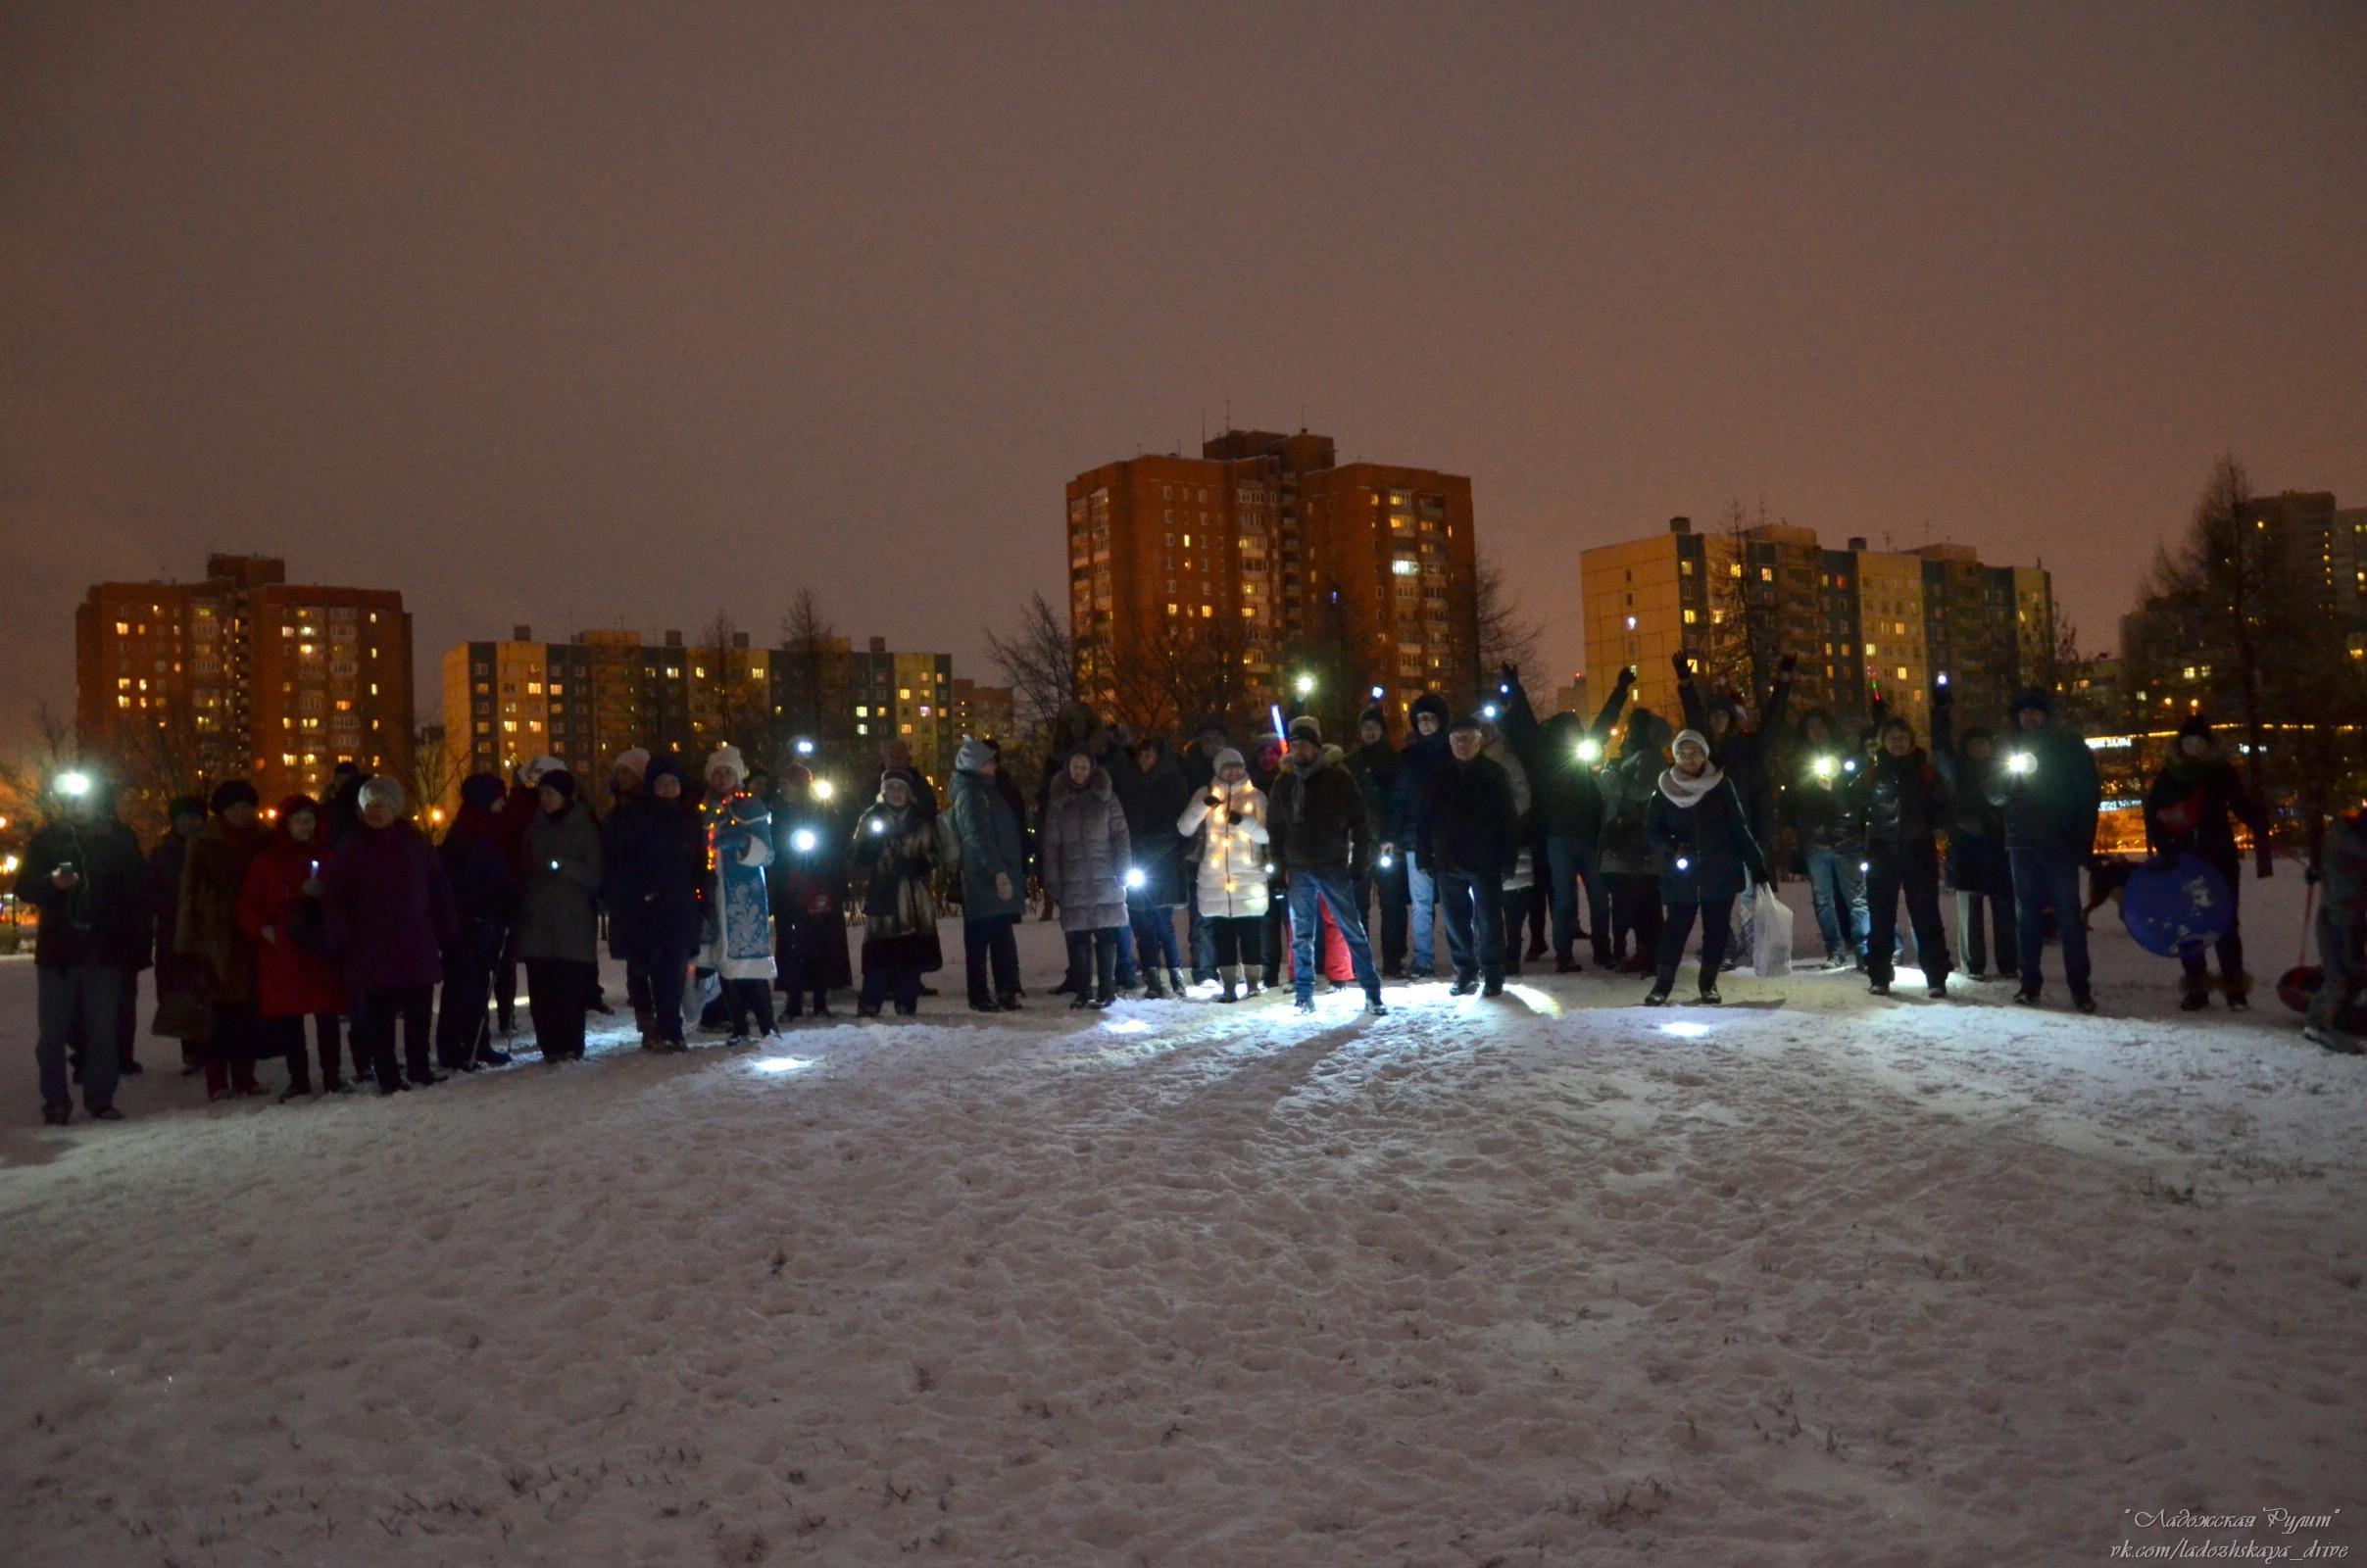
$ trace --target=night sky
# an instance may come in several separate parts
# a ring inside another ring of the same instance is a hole
[[[1826,534],[1968,541],[1996,562],[2045,561],[2090,644],[2107,643],[2155,541],[2183,523],[2216,455],[2234,449],[2264,484],[2367,493],[2367,6],[2314,5],[1107,6],[82,5],[0,3],[0,505],[11,582],[0,629],[0,732],[19,733],[41,698],[72,707],[72,608],[91,579],[194,575],[208,547],[285,553],[294,578],[400,588],[417,613],[423,709],[445,645],[529,621],[546,637],[603,623],[694,631],[720,607],[767,641],[797,586],[812,584],[842,631],[944,649],[982,678],[983,630],[1061,582],[1061,484],[1099,461],[1194,444],[1222,423],[1329,431],[1343,453],[1470,473],[1481,540],[1550,624],[1546,676],[1574,668],[1579,551],[1745,499]]]

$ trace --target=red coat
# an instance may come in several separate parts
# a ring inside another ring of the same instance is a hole
[[[324,955],[305,951],[290,934],[296,906],[303,898],[302,888],[321,851],[318,842],[303,846],[275,832],[252,859],[234,912],[235,925],[252,942],[256,957],[258,1012],[264,1019],[343,1011],[346,995],[333,959]],[[277,941],[266,941],[262,934],[266,926],[273,928]],[[325,929],[316,916],[315,929]]]

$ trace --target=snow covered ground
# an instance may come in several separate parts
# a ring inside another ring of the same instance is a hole
[[[1995,983],[1950,1004],[1874,1002],[1851,975],[1728,980],[1725,1010],[1645,1011],[1631,979],[1529,977],[1498,1004],[1394,987],[1392,1016],[1368,1023],[1342,995],[1306,1022],[1276,999],[1242,1006],[1135,1003],[1082,1017],[1058,1005],[1054,929],[1025,928],[1029,1011],[986,1020],[962,1009],[958,961],[918,1021],[806,1025],[759,1050],[650,1058],[611,1033],[585,1064],[517,1067],[396,1099],[209,1106],[169,1069],[127,1089],[123,1126],[34,1129],[29,967],[0,964],[0,1035],[12,1062],[0,1145],[0,1565],[1007,1563],[1056,1565],[2058,1564],[2246,1541],[2264,1552],[2366,1546],[2367,1064],[2310,1049],[2272,997],[2246,1020],[2176,1015],[2168,971],[2099,918],[2100,1018],[2014,1009]],[[2255,966],[2272,978],[2295,952],[2301,885],[2251,884]]]

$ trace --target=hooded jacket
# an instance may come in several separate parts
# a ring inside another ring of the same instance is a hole
[[[1050,771],[1050,794],[1041,828],[1042,874],[1047,893],[1058,904],[1062,931],[1070,933],[1111,929],[1127,924],[1126,894],[1122,878],[1132,851],[1126,820],[1107,769],[1097,765],[1085,785],[1074,784],[1064,766]]]
[[[341,1012],[346,1004],[343,985],[326,946],[326,914],[321,898],[304,892],[325,858],[326,811],[300,794],[279,802],[276,824],[250,862],[234,914],[240,933],[252,945],[256,964],[258,1016],[266,1019]],[[301,844],[289,835],[289,822],[299,812],[314,813],[314,839]]]
[[[1450,758],[1446,730],[1453,717],[1445,701],[1435,693],[1425,693],[1411,704],[1410,714],[1414,721],[1427,712],[1437,718],[1438,732],[1425,738],[1415,722],[1401,753],[1398,772],[1396,827],[1400,842],[1417,842],[1423,825],[1422,814],[1429,776]]]
[[[520,897],[518,922],[519,958],[557,959],[584,963],[598,960],[597,897],[604,877],[600,834],[587,805],[578,798],[556,815],[538,808],[521,839],[525,869]]]
[[[1266,865],[1270,839],[1267,797],[1246,776],[1231,787],[1213,781],[1191,798],[1175,824],[1178,833],[1199,838],[1196,900],[1203,918],[1262,917],[1269,906]]]
[[[999,778],[960,768],[953,775],[949,790],[953,825],[962,848],[961,874],[963,918],[968,922],[1025,911],[1026,856],[1023,827],[1018,811],[999,787]],[[998,874],[1008,879],[1009,896],[997,891]]]

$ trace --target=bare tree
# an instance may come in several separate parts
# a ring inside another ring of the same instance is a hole
[[[1246,663],[1249,636],[1243,618],[1231,616],[1178,622],[1166,635],[1149,639],[1117,670],[1118,699],[1112,716],[1135,734],[1178,733],[1211,714],[1230,722],[1250,706],[1250,682]]]
[[[1075,648],[1054,608],[1039,591],[1031,595],[1018,626],[1008,636],[989,630],[988,651],[1013,691],[1019,727],[1030,732],[1049,730],[1063,706],[1079,698]]]
[[[800,588],[781,623],[781,713],[776,716],[780,743],[801,736],[814,740],[825,755],[851,755],[856,737],[852,729],[851,654],[809,587]]]
[[[1751,561],[1751,530],[1779,522],[1768,516],[1763,499],[1751,514],[1737,497],[1727,504],[1716,538],[1721,549],[1708,552],[1710,625],[1699,633],[1702,674],[1737,691],[1755,709],[1773,683],[1783,647],[1776,586],[1761,581]]]
[[[12,836],[21,828],[28,830],[43,816],[48,793],[56,777],[82,760],[73,724],[44,702],[36,706],[33,736],[11,755],[0,760],[0,817],[7,818]]]
[[[1534,663],[1541,639],[1541,623],[1525,612],[1502,566],[1492,559],[1475,560],[1472,580],[1477,628],[1477,681],[1486,682],[1501,665],[1526,666]]]
[[[704,629],[692,656],[692,677],[689,693],[694,731],[707,746],[728,742],[738,747],[753,768],[768,754],[769,691],[748,646],[748,639],[728,612],[718,610]]]
[[[420,726],[415,737],[408,776],[401,779],[412,809],[421,813],[440,808],[449,809],[455,805],[464,758],[457,754],[442,723]]]

